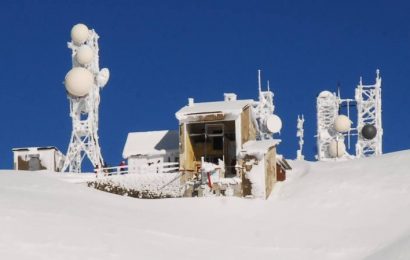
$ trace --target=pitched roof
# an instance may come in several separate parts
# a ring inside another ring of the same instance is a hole
[[[178,131],[174,130],[163,130],[161,131],[139,132],[135,132],[129,133],[124,147],[123,154],[123,158],[127,158],[134,155],[150,155],[165,154],[165,151],[172,150],[179,150],[179,135]]]
[[[175,114],[178,120],[180,120],[185,117],[191,115],[210,113],[221,113],[226,114],[230,113],[235,114],[240,114],[244,108],[255,101],[251,99],[246,100],[241,100],[223,101],[209,102],[195,103],[191,106],[187,105],[182,108]]]

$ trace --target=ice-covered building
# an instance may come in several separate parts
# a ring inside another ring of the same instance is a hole
[[[29,171],[47,170],[57,172],[61,171],[63,166],[65,157],[56,147],[52,146],[46,147],[38,147],[16,148],[12,149],[13,153],[14,161],[14,170],[31,170]]]
[[[137,132],[129,133],[123,150],[123,158],[128,160],[128,172],[133,173],[143,172],[149,166],[150,169],[157,166],[158,171],[162,171],[163,163],[172,162],[179,162],[179,139],[178,131],[166,130],[161,131]]]
[[[182,183],[187,184],[188,188],[185,195],[189,197],[202,192],[221,193],[228,193],[238,196],[268,197],[277,178],[276,149],[281,140],[261,138],[261,125],[258,121],[257,114],[258,103],[251,99],[237,100],[235,94],[227,94],[224,101],[198,103],[194,103],[193,99],[189,99],[188,105],[184,106],[176,113],[176,117],[179,121],[179,152],[180,170],[182,174]]]

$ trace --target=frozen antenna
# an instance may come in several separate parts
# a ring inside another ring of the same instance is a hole
[[[273,98],[274,94],[270,90],[269,81],[268,84],[268,91],[262,91],[261,80],[261,70],[258,70],[258,91],[259,101],[255,101],[254,108],[258,125],[257,134],[257,138],[261,140],[272,139],[272,135],[275,133],[279,133],[282,127],[282,121],[278,116],[274,114],[275,107],[273,103]]]
[[[300,117],[300,115],[298,115],[297,122],[297,132],[296,136],[299,137],[299,148],[297,151],[297,160],[304,160],[304,157],[302,152],[303,148],[304,140],[304,116],[303,113]]]
[[[382,137],[383,133],[381,113],[381,86],[382,80],[380,76],[380,72],[377,68],[375,83],[374,85],[363,85],[361,76],[355,93],[355,97],[357,105],[358,117],[357,129],[358,131],[358,140],[356,146],[356,156],[360,158],[382,154]]]
[[[76,172],[77,173],[81,172],[82,161],[86,156],[90,160],[94,167],[101,169],[104,164],[99,143],[98,128],[99,117],[100,89],[106,85],[109,77],[109,71],[107,68],[99,69],[99,54],[98,39],[99,37],[95,31],[89,29],[85,24],[76,24],[71,31],[71,42],[68,43],[68,47],[72,50],[72,68],[67,74],[65,78],[65,84],[68,98],[70,102],[70,115],[72,119],[72,133],[66,157],[62,171]]]

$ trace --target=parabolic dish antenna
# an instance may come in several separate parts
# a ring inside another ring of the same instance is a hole
[[[68,92],[72,95],[77,97],[81,97],[87,95],[93,86],[94,82],[94,77],[92,73],[86,69],[81,67],[73,67],[67,74],[65,78],[65,85]]]
[[[110,75],[109,69],[108,68],[104,68],[100,70],[97,76],[97,82],[98,86],[103,87],[106,85],[109,79]]]
[[[87,26],[83,24],[78,24],[74,26],[73,25],[71,32],[71,38],[73,42],[77,45],[80,45],[87,41],[87,38],[88,40],[90,34]]]
[[[341,140],[332,140],[329,144],[329,150],[328,150],[331,157],[335,158],[339,158],[343,156],[345,154],[346,148],[346,147],[343,141]]]
[[[344,115],[341,115],[337,116],[334,122],[334,129],[339,132],[341,133],[348,132],[351,128],[351,123],[350,119],[346,116]]]
[[[266,121],[266,126],[269,132],[272,133],[276,133],[280,132],[280,131],[282,127],[282,122],[280,118],[276,115],[268,115]]]

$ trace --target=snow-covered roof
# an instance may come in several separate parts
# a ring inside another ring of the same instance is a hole
[[[257,155],[265,154],[269,149],[270,148],[278,145],[281,141],[282,140],[276,139],[272,139],[270,140],[258,140],[260,141],[252,140],[247,142],[243,144],[243,148],[241,151],[242,154]]]
[[[223,101],[210,102],[194,103],[190,105],[185,106],[175,113],[177,119],[180,120],[187,116],[201,114],[219,113],[228,114],[240,114],[244,108],[248,105],[252,104],[255,100],[249,99],[245,100],[241,100]]]
[[[165,154],[165,151],[174,150],[179,150],[179,135],[178,131],[174,130],[163,130],[161,131],[139,132],[135,132],[129,133],[126,142],[123,152],[123,158],[127,158],[134,155],[152,155]]]
[[[53,150],[60,151],[54,146],[47,146],[43,147],[25,147],[17,148],[13,148],[12,151],[31,151],[48,150]]]

